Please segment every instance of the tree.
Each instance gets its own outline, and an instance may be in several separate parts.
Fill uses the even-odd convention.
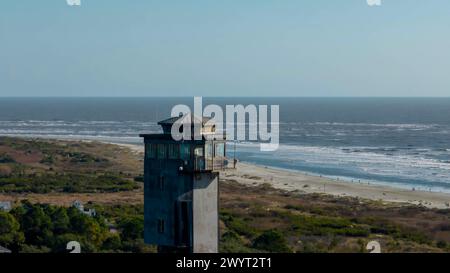
[[[65,233],[69,231],[70,224],[70,220],[66,209],[62,207],[58,207],[52,212],[51,217],[53,224],[53,232],[56,234],[61,234]]]
[[[108,236],[103,243],[102,248],[103,250],[114,251],[118,251],[121,247],[121,240],[119,235],[117,234],[112,234]]]
[[[141,239],[143,238],[144,230],[144,221],[143,217],[130,217],[121,221],[118,226],[122,233],[121,232],[122,241]]]
[[[81,235],[85,237],[93,244],[98,247],[100,247],[102,243],[106,236],[106,229],[97,222],[95,218],[83,214],[73,207],[68,210],[68,215],[70,219],[70,224],[72,232]]]
[[[20,230],[20,226],[16,219],[10,214],[5,212],[0,212],[0,244],[10,249],[15,252],[20,249],[21,245],[24,241],[24,234]]]
[[[38,245],[46,245],[47,241],[51,240],[53,235],[52,228],[52,223],[51,218],[47,215],[42,207],[38,205],[34,205],[28,204],[28,209],[24,215],[23,215],[20,223],[25,234],[27,244]]]

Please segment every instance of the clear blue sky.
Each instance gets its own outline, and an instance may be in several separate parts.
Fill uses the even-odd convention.
[[[69,7],[64,0],[2,0],[0,8],[0,96],[290,96],[450,96],[450,0],[382,0],[381,7],[369,7],[365,0],[161,0],[82,0],[81,7]]]

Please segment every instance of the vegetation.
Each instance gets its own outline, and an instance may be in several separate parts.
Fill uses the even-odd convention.
[[[26,192],[41,193],[57,192],[78,193],[101,192],[112,192],[137,189],[137,185],[131,181],[123,179],[114,175],[103,175],[95,176],[91,175],[69,174],[62,175],[54,175],[25,177],[16,177],[0,178],[0,187],[3,192],[7,192],[22,193]]]
[[[0,192],[9,193],[25,193],[29,192],[42,194],[53,192],[78,193],[109,192],[128,191],[137,189],[141,187],[134,179],[140,175],[138,164],[129,162],[136,162],[130,153],[114,145],[70,142],[54,142],[42,140],[38,141],[30,139],[26,140],[11,138],[0,137]]]
[[[154,248],[143,244],[143,218],[122,212],[115,216],[116,208],[102,207],[101,211],[107,211],[112,219],[107,219],[100,212],[94,218],[84,214],[74,207],[69,208],[38,204],[32,204],[24,200],[21,204],[8,213],[0,211],[0,244],[16,252],[69,252],[66,248],[68,241],[79,241],[83,252],[155,252]],[[141,211],[140,207],[128,206],[126,210],[132,212]],[[115,222],[116,217],[121,218],[120,222]]]
[[[0,137],[0,197],[6,196],[10,200],[22,200],[27,197],[30,201],[15,201],[12,212],[0,212],[0,245],[17,252],[66,252],[67,243],[74,240],[81,243],[82,252],[156,252],[155,247],[144,244],[143,239],[144,220],[143,203],[142,167],[141,156],[120,147],[106,144],[7,138]],[[366,246],[369,241],[376,240],[380,242],[383,252],[450,252],[450,209],[442,210],[410,205],[389,204],[347,197],[335,197],[323,194],[304,194],[300,192],[287,192],[271,188],[267,183],[260,186],[244,186],[226,178],[221,180],[220,195],[220,252],[367,252]],[[74,198],[88,200],[85,207],[95,209],[97,214],[94,218],[66,205]]]
[[[15,163],[15,161],[10,155],[6,154],[0,154],[0,163]]]
[[[283,192],[274,190],[262,193],[258,187],[244,188],[240,185],[227,181],[222,184],[220,220],[221,224],[220,251],[237,253],[280,252],[366,252],[365,247],[369,241],[376,240],[382,243],[382,252],[449,252],[450,248],[449,210],[434,210],[411,206],[388,207],[375,203],[323,196],[287,194]],[[86,207],[95,209],[97,213],[96,217],[91,217],[72,207],[65,207],[42,204],[33,204],[23,200],[8,213],[0,211],[0,244],[16,252],[67,252],[66,247],[67,243],[74,240],[80,242],[83,252],[156,252],[155,247],[144,244],[143,239],[144,222],[143,215],[143,205],[87,203]],[[352,207],[352,210],[342,208]]]
[[[266,231],[265,231],[254,240],[253,247],[257,249],[265,250],[271,252],[280,253],[291,252],[291,251],[283,234],[278,231],[274,230],[268,230]]]
[[[376,240],[381,243],[383,252],[450,252],[450,210],[428,209],[424,207],[386,204],[353,198],[334,197],[325,195],[288,193],[271,188],[266,185],[259,187],[247,187],[232,181],[227,181],[221,184],[221,209],[220,218],[222,223],[220,249],[223,252],[367,252],[366,246],[369,241]]]

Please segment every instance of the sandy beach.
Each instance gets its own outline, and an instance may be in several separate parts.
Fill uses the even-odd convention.
[[[384,186],[363,184],[357,182],[339,181],[321,177],[309,175],[303,173],[292,171],[275,169],[268,167],[239,162],[237,166],[236,170],[231,169],[223,172],[222,176],[227,179],[231,179],[245,185],[254,186],[269,183],[272,187],[288,191],[301,191],[307,193],[323,193],[338,196],[348,196],[380,201],[387,202],[394,202],[407,203],[426,206],[432,208],[449,208],[450,202],[450,194],[433,192],[416,191]]]

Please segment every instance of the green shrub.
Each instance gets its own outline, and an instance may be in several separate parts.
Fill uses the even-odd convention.
[[[283,235],[283,234],[277,231],[273,230],[269,230],[264,232],[254,240],[253,245],[254,248],[277,253],[283,253],[292,252],[287,243],[287,241]]]
[[[219,243],[220,251],[220,252],[227,253],[252,253],[257,252],[257,250],[247,247],[245,243],[239,235],[235,232],[230,230],[223,234],[220,240],[220,245]]]
[[[369,229],[366,226],[353,223],[348,219],[340,217],[311,216],[307,215],[296,215],[289,212],[278,213],[279,215],[291,222],[292,230],[299,234],[308,235],[324,236],[327,235],[341,235],[359,237],[367,237],[370,233]]]
[[[45,164],[50,165],[54,163],[55,163],[54,157],[51,155],[46,155],[40,162],[41,164]]]
[[[246,236],[250,238],[252,238],[257,234],[256,230],[248,225],[248,224],[243,218],[239,217],[235,217],[229,213],[225,212],[224,212],[222,213],[221,214],[221,219],[226,225],[229,229],[235,232],[240,235]]]
[[[135,217],[130,217],[120,220],[118,226],[121,231],[121,238],[124,242],[125,241],[135,240],[139,238],[143,238],[144,232],[144,220],[143,216],[133,216]]]
[[[443,249],[447,248],[447,244],[448,245],[446,241],[443,241],[441,240],[437,242],[436,246],[439,248]]]
[[[134,182],[111,174],[98,176],[94,175],[80,174],[71,174],[55,175],[51,174],[44,176],[12,177],[4,178],[0,178],[0,190],[7,192],[23,193],[25,192],[42,193],[57,192],[80,193],[103,192],[110,192],[127,191],[137,189],[138,185]]]
[[[135,178],[134,176],[134,181],[137,182],[144,182],[144,176],[136,176]]]
[[[7,154],[0,154],[0,163],[13,163],[17,162],[9,155]]]
[[[0,245],[4,246],[14,251],[19,249],[21,244],[24,242],[24,234],[20,230],[20,226],[17,220],[11,214],[4,212],[0,212]]]

